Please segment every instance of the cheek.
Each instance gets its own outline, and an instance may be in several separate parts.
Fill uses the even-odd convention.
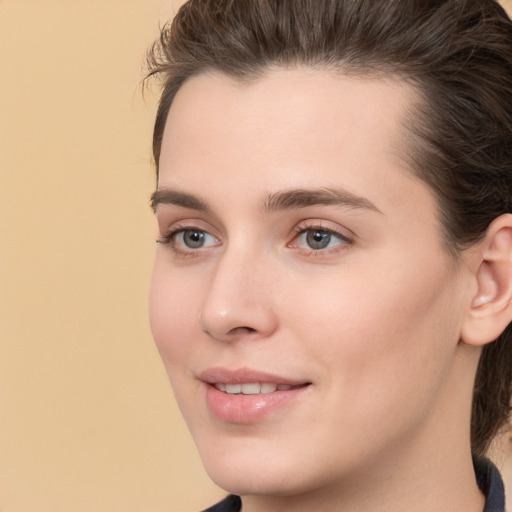
[[[157,254],[152,276],[149,301],[149,317],[152,334],[166,368],[169,372],[171,365],[176,366],[182,364],[191,348],[190,340],[194,329],[197,325],[197,291],[193,293],[194,287],[177,279],[175,274]]]
[[[301,328],[297,334],[308,348],[310,359],[320,361],[332,370],[324,374],[341,394],[360,404],[365,404],[372,398],[384,396],[385,387],[390,401],[408,394],[408,390],[415,388],[417,394],[430,395],[433,386],[442,381],[442,374],[446,372],[455,351],[458,339],[458,315],[455,307],[454,280],[444,271],[445,266],[430,263],[429,267],[416,266],[412,268],[395,266],[396,270],[384,273],[372,270],[369,266],[364,270],[342,274],[330,282],[326,292],[310,294],[302,305],[300,315],[291,309],[290,314]]]

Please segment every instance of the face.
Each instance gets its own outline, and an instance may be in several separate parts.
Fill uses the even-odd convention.
[[[178,402],[210,476],[224,489],[240,494],[291,495],[335,487],[391,463],[427,457],[433,443],[439,443],[457,407],[453,389],[460,329],[467,292],[467,274],[443,252],[435,200],[429,189],[401,162],[399,149],[405,137],[401,119],[415,100],[414,91],[399,82],[342,77],[321,70],[270,70],[265,77],[243,85],[223,75],[204,75],[190,79],[179,91],[171,107],[163,139],[158,190],[154,196],[159,233],[150,302],[151,327]]]

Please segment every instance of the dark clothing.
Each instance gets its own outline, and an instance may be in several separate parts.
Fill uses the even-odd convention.
[[[500,475],[497,469],[493,464],[486,460],[479,460],[475,459],[473,460],[477,482],[480,489],[486,497],[486,504],[483,512],[505,512],[505,496],[504,485]]]
[[[241,500],[239,496],[233,495],[228,495],[225,499],[213,506],[203,512],[240,512],[241,508]]]
[[[505,512],[505,495],[503,482],[499,473],[495,466],[487,460],[483,460],[473,459],[476,477],[479,488],[486,497],[486,503],[483,512]],[[205,512],[241,512],[241,501],[240,497],[233,495],[229,495],[222,501],[204,511]]]

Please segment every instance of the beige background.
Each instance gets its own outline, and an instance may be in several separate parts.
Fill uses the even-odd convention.
[[[177,409],[150,335],[146,317],[146,302],[155,228],[147,203],[154,183],[150,154],[151,127],[156,103],[150,93],[143,102],[139,84],[144,50],[158,33],[158,24],[171,15],[179,1],[163,0],[0,0],[0,512],[184,512],[202,509],[224,494],[208,482]]]
[[[208,483],[174,403],[168,382],[152,341],[146,319],[148,284],[155,232],[148,202],[154,184],[150,153],[151,128],[155,106],[150,94],[144,104],[139,84],[144,51],[158,33],[159,21],[173,13],[173,2],[157,0],[0,0],[0,471],[0,511],[5,512],[177,512],[197,510],[224,494]]]

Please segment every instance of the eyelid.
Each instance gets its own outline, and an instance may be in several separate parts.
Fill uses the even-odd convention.
[[[219,237],[212,233],[213,229],[210,227],[204,225],[205,223],[196,219],[190,219],[192,220],[179,221],[174,223],[167,229],[165,233],[159,236],[156,241],[161,244],[168,244],[173,252],[177,255],[186,256],[192,256],[197,255],[211,248],[221,245],[221,242]],[[212,244],[205,247],[193,248],[187,248],[182,244],[177,244],[175,241],[176,237],[181,233],[194,230],[197,231],[202,232],[214,239],[217,243]]]
[[[298,234],[305,231],[317,229],[335,234],[346,240],[353,240],[356,238],[356,234],[350,229],[335,222],[319,218],[314,218],[310,219],[306,219],[299,222],[293,227],[293,233]]]
[[[219,239],[218,231],[209,223],[200,218],[188,217],[184,217],[182,218],[163,218],[159,224],[160,238],[168,238],[179,231],[190,230],[197,230],[206,232]]]
[[[335,227],[325,225],[325,220],[320,220],[313,219],[300,222],[293,229],[293,238],[287,245],[287,247],[299,250],[307,255],[326,256],[345,250],[354,243],[355,235],[352,231],[347,228],[333,228]],[[302,248],[297,245],[297,242],[300,236],[304,233],[315,230],[322,231],[337,237],[341,242],[334,247],[322,249],[312,249]],[[342,231],[349,231],[351,236],[348,236]]]

